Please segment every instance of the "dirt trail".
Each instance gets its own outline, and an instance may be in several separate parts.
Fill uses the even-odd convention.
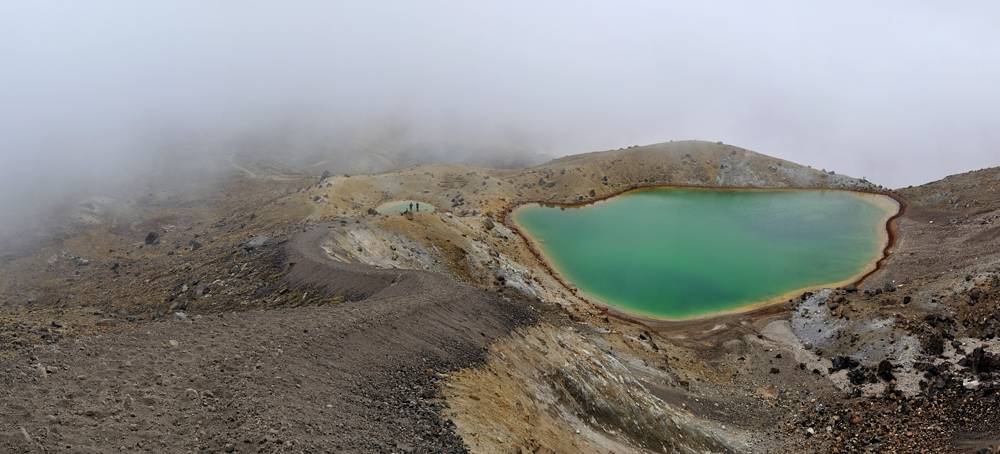
[[[188,452],[201,450],[246,452],[305,451],[385,452],[450,452],[464,449],[450,422],[442,421],[436,384],[437,373],[471,365],[482,359],[484,346],[532,317],[527,307],[430,273],[378,270],[335,262],[314,251],[325,227],[320,226],[279,247],[284,247],[294,270],[288,278],[310,288],[324,288],[333,296],[347,294],[353,302],[310,307],[196,316],[189,321],[175,320],[138,324],[119,333],[81,337],[70,343],[33,348],[0,365],[3,370],[0,397],[0,452]]]

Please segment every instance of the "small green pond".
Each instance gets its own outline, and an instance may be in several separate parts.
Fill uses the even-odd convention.
[[[719,190],[687,189],[650,189],[629,192],[595,204],[572,208],[528,204],[513,211],[513,220],[537,247],[556,272],[590,297],[625,312],[661,319],[684,319],[743,309],[790,296],[791,292],[828,284],[841,284],[859,277],[875,265],[886,242],[885,224],[898,208],[889,197],[841,191]]]
[[[429,203],[412,200],[398,200],[384,203],[380,205],[376,208],[376,211],[381,214],[400,214],[409,210],[415,212],[435,212],[435,207]]]

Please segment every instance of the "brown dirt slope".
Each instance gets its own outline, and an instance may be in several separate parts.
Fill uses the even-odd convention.
[[[899,223],[900,236],[897,252],[889,259],[883,279],[933,278],[942,276],[954,270],[968,268],[969,273],[988,268],[991,258],[1000,256],[1000,168],[992,168],[950,176],[938,181],[919,186],[900,189],[899,194],[908,203],[907,211]]]
[[[121,450],[128,452],[256,451],[403,451],[440,452],[464,450],[462,442],[438,416],[436,374],[476,363],[489,341],[534,318],[526,306],[509,303],[495,295],[424,272],[359,270],[313,253],[327,226],[319,226],[282,245],[294,270],[288,276],[299,288],[320,289],[353,301],[317,306],[196,316],[186,320],[164,320],[131,326],[114,335],[82,337],[70,343],[27,349],[3,364],[0,398],[0,450],[5,452],[36,451],[103,452]]]

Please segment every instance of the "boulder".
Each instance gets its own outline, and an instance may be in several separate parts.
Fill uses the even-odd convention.
[[[252,251],[262,247],[269,243],[271,237],[260,235],[262,236],[256,236],[244,243],[244,248],[248,251]]]

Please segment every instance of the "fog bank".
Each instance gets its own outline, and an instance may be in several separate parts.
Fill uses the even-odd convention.
[[[720,140],[815,167],[832,169],[889,186],[917,184],[966,170],[1000,164],[1000,117],[994,111],[1000,100],[1000,30],[994,25],[1000,11],[998,3],[848,2],[820,5],[792,1],[667,3],[663,2],[257,2],[253,1],[89,2],[11,1],[0,6],[0,207],[8,220],[31,215],[66,195],[111,190],[144,175],[207,170],[199,162],[224,163],[226,156],[253,148],[290,159],[336,154],[345,167],[350,156],[391,155],[390,163],[446,160],[510,164],[574,153],[677,139]]]

